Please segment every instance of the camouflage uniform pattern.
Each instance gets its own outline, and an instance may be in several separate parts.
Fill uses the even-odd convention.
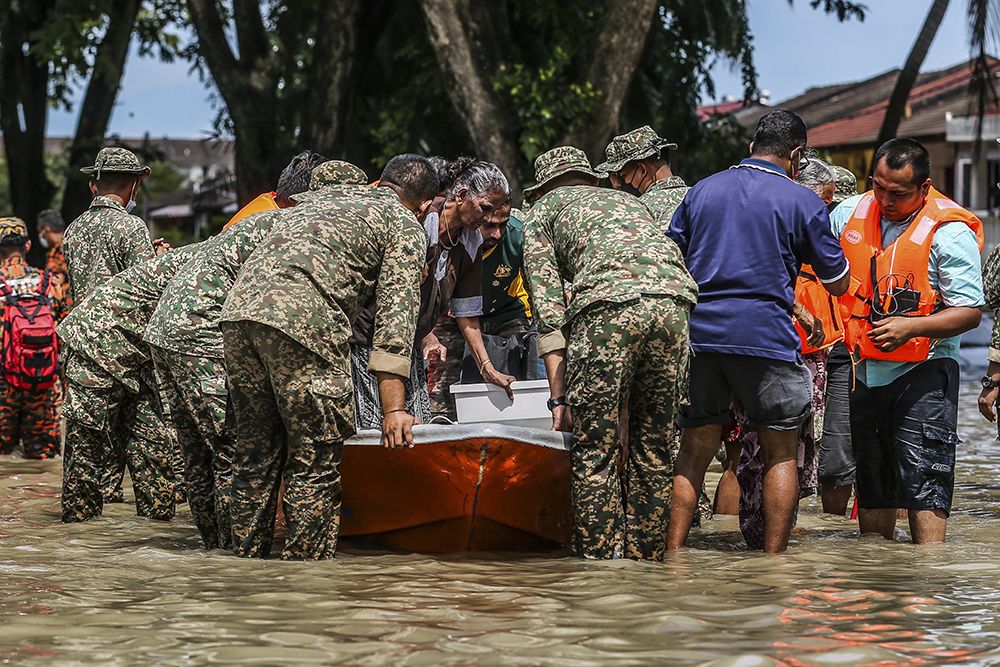
[[[445,361],[435,356],[428,360],[428,388],[430,400],[431,417],[443,417],[453,422],[457,420],[457,415],[454,396],[450,393],[450,387],[460,382],[466,342],[454,318],[444,314],[439,320],[433,331],[438,340],[447,349]]]
[[[829,165],[836,175],[836,183],[834,197],[832,201],[832,206],[837,206],[845,200],[858,194],[858,180],[854,173],[844,167],[837,165]]]
[[[142,377],[143,387],[136,393],[131,393],[90,360],[76,357],[70,352],[66,363],[67,395],[64,410],[66,433],[62,495],[62,522],[82,522],[101,515],[105,498],[120,488],[122,472],[126,465],[133,480],[137,515],[152,519],[170,520],[175,512],[175,443],[168,435],[160,416],[156,391],[147,375]]]
[[[606,172],[618,172],[629,162],[644,159],[658,154],[664,150],[672,150],[677,149],[678,145],[659,137],[651,127],[647,125],[615,137],[606,148],[606,161],[595,168],[599,171]]]
[[[222,323],[232,400],[237,419],[237,435],[233,461],[231,512],[234,553],[242,557],[266,557],[270,554],[280,480],[285,482],[283,505],[287,534],[281,557],[285,560],[311,560],[335,557],[340,521],[341,489],[339,468],[345,439],[354,434],[353,393],[346,340],[343,346],[344,357],[332,360],[320,356],[275,328],[252,321]]]
[[[264,557],[269,553],[280,476],[286,484],[284,507],[288,537],[281,557],[288,559],[316,559],[333,557],[339,528],[340,487],[339,468],[343,439],[355,433],[349,343],[352,322],[362,309],[376,302],[378,313],[369,370],[409,377],[419,298],[419,287],[426,249],[424,230],[391,189],[378,187],[352,193],[318,191],[315,197],[285,212],[282,222],[246,263],[224,305],[221,322],[231,398],[237,422],[237,444],[234,452],[231,512],[235,553],[245,557]]]
[[[203,242],[201,248],[182,272],[178,272],[167,284],[146,328],[145,342],[169,352],[219,359],[224,357],[222,336],[219,326],[223,305],[244,263],[270,233],[274,225],[282,216],[281,210],[261,212],[248,217],[214,237]]]
[[[48,389],[21,389],[8,385],[0,374],[0,453],[9,454],[18,443],[22,443],[25,457],[35,459],[53,458],[60,453],[60,421],[62,401],[62,385],[58,382]],[[27,265],[22,256],[14,255],[0,263],[0,274],[13,294],[38,294],[43,278],[43,271]],[[50,273],[47,292],[53,317],[57,323],[65,316],[65,306],[60,285]],[[27,229],[20,220],[20,235],[27,237]],[[0,295],[0,313],[7,307],[5,299]],[[0,231],[0,240],[5,235]]]
[[[989,361],[1000,363],[1000,245],[997,245],[990,253],[983,265],[983,281],[985,300],[985,310],[994,312],[994,321],[988,353]]]
[[[66,310],[70,310],[74,304],[72,290],[69,283],[68,268],[65,256],[63,243],[61,242],[49,248],[46,255],[45,269],[52,273],[59,283],[62,294],[62,300]]]
[[[660,229],[665,232],[669,226],[674,213],[681,203],[689,188],[685,183],[683,179],[677,176],[672,176],[654,182],[639,199],[645,205],[659,225]]]
[[[571,454],[574,521],[573,548],[578,555],[596,558],[664,559],[673,466],[680,440],[675,412],[686,395],[687,383],[689,306],[667,297],[641,297],[625,303],[600,302],[572,320],[567,357],[567,397],[572,408],[574,437]],[[625,454],[621,459],[619,434],[623,395],[628,395],[628,441]]]
[[[143,340],[147,321],[168,281],[198,252],[199,243],[173,250],[120,273],[94,291],[91,297],[75,308],[56,329],[68,351],[65,368],[67,382],[66,427],[66,455],[64,459],[63,512],[64,522],[83,521],[100,514],[102,489],[105,497],[117,497],[125,465],[132,477],[139,515],[168,520],[173,516],[177,473],[183,466],[174,430],[164,421],[158,381],[153,367],[149,347]]]
[[[533,201],[538,190],[557,177],[572,173],[603,179],[607,177],[607,173],[592,168],[586,155],[582,150],[571,146],[561,146],[545,152],[537,157],[534,163],[536,185],[524,189],[523,194],[526,200]]]
[[[663,558],[673,460],[679,440],[674,411],[686,393],[689,313],[697,300],[697,286],[688,274],[676,246],[668,241],[644,205],[632,195],[588,186],[558,187],[540,198],[525,218],[525,266],[540,334],[538,346],[540,355],[566,348],[565,331],[570,335],[567,356],[567,397],[573,413],[574,440],[571,451],[574,522],[573,546],[578,555],[596,558],[623,557],[655,559]],[[620,425],[623,397],[628,395],[628,451],[621,465]],[[566,284],[572,284],[572,293],[566,296]]]
[[[154,363],[163,383],[162,391],[184,461],[184,477],[189,507],[206,549],[229,549],[232,545],[229,503],[232,480],[232,456],[236,436],[227,425],[228,394],[226,370],[223,360],[168,352],[159,348],[153,348]]]
[[[330,160],[316,166],[311,172],[309,190],[318,190],[329,185],[341,184],[346,185],[365,185],[369,182],[366,173],[359,167],[348,162],[340,160]]]

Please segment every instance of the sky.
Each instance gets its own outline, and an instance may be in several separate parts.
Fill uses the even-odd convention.
[[[753,33],[760,89],[769,91],[774,104],[814,86],[863,79],[902,65],[923,21],[932,0],[859,0],[870,8],[865,22],[838,23],[836,18],[810,7],[810,0],[796,0],[791,7],[787,0],[749,0],[750,26]],[[133,52],[128,64],[108,133],[128,137],[140,137],[148,131],[153,137],[199,138],[211,132],[215,116],[210,91],[183,60],[168,64],[150,58],[140,58]],[[924,71],[947,67],[969,58],[964,0],[953,0],[925,61]],[[713,69],[718,100],[727,95],[742,96],[742,87],[738,74],[725,62],[718,62]],[[48,134],[62,137],[73,133],[76,122],[75,112],[51,111]]]

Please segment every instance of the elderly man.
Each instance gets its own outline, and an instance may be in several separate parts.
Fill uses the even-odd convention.
[[[673,174],[669,158],[669,151],[677,149],[677,145],[660,137],[647,125],[615,138],[606,148],[606,162],[596,167],[600,171],[608,172],[613,188],[637,195],[665,231],[688,189],[683,179]]]
[[[578,555],[593,558],[662,559],[664,552],[675,411],[683,397],[688,357],[688,317],[698,293],[675,245],[665,238],[647,209],[631,195],[596,187],[603,174],[592,169],[583,151],[565,145],[542,154],[535,160],[536,186],[525,190],[525,197],[538,197],[525,219],[525,267],[539,328],[538,352],[543,355],[549,381],[554,429],[574,431],[571,453],[574,519],[573,548]],[[629,441],[626,458],[621,457],[619,434],[623,396],[629,396]],[[574,286],[567,296],[565,284]]]
[[[287,208],[254,214],[203,244],[203,249],[168,283],[147,327],[145,339],[152,347],[153,360],[163,383],[164,395],[184,459],[189,507],[206,549],[230,548],[232,544],[229,504],[232,475],[232,455],[235,434],[227,425],[234,417],[227,413],[229,401],[222,335],[219,325],[223,304],[243,264],[282,218]],[[335,160],[323,163],[312,170],[308,193],[288,192],[293,201],[305,200],[329,186],[366,184],[368,178],[361,169],[349,163]]]
[[[412,444],[411,427],[415,420],[404,408],[404,378],[409,378],[426,241],[420,222],[439,187],[437,176],[427,158],[405,154],[388,161],[377,187],[353,191],[350,196],[318,193],[293,209],[244,266],[226,301],[221,318],[226,363],[237,424],[231,511],[235,554],[244,557],[266,557],[270,550],[280,480],[286,482],[283,506],[288,534],[282,554],[282,559],[321,559],[334,557],[339,529],[340,491],[339,466],[344,440],[355,432],[349,343],[352,321],[364,307],[375,301],[378,308],[369,367],[379,375],[384,445],[392,447]]]

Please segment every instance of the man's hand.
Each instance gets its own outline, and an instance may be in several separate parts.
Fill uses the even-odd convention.
[[[889,317],[878,322],[868,335],[877,348],[884,352],[890,352],[896,349],[914,337],[913,326],[915,318],[901,317]]]
[[[423,355],[425,361],[429,361],[432,357],[437,356],[440,362],[446,361],[447,357],[447,349],[433,333],[429,333],[422,341]]]
[[[383,417],[382,432],[382,443],[384,448],[401,448],[414,446],[412,427],[419,421],[403,409],[389,413]]]
[[[572,432],[573,423],[572,418],[571,409],[569,405],[559,405],[554,408],[552,412],[552,422],[553,420],[552,430],[557,431]]]
[[[170,244],[162,237],[156,239],[152,241],[152,245],[154,249],[155,255],[161,255],[169,251],[171,248]]]
[[[808,344],[813,347],[819,347],[823,343],[825,336],[823,329],[822,320],[800,304],[796,303],[793,311],[796,321],[802,326],[806,333]]]
[[[514,397],[511,385],[516,379],[515,377],[498,372],[491,364],[486,364],[481,373],[485,382],[503,388],[509,399],[513,400]]]
[[[998,395],[1000,395],[1000,388],[985,389],[984,387],[978,399],[978,407],[981,414],[990,422],[996,422],[996,417],[995,408],[997,401]]]

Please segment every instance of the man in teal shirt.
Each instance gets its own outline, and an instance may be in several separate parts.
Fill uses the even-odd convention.
[[[857,459],[856,488],[859,504],[859,520],[861,533],[875,532],[893,540],[897,508],[906,509],[913,543],[943,542],[952,501],[956,448],[960,334],[978,326],[984,301],[982,284],[980,250],[975,232],[959,218],[939,225],[932,234],[927,280],[939,298],[939,307],[931,315],[912,317],[884,317],[867,334],[879,349],[888,354],[914,337],[936,340],[926,360],[919,362],[900,362],[875,359],[860,359],[850,405],[852,439]],[[871,193],[881,213],[881,244],[884,249],[902,236],[925,208],[931,187],[929,154],[923,146],[911,139],[894,139],[882,145],[875,154]],[[847,198],[830,216],[833,233],[841,236],[864,196]],[[871,268],[851,266],[852,275],[862,278]]]

